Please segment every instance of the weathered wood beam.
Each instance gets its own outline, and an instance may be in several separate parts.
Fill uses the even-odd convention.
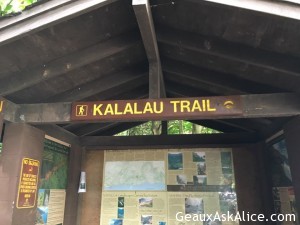
[[[28,34],[33,33],[51,26],[53,25],[70,19],[88,12],[104,6],[111,3],[115,2],[117,0],[78,0],[76,1],[71,1],[63,6],[50,8],[46,7],[44,10],[40,10],[38,13],[34,13],[30,16],[22,15],[19,20],[2,29],[0,27],[0,46],[14,40],[19,39]],[[34,10],[38,12],[38,9]]]
[[[96,133],[101,133],[101,132],[111,128],[115,127],[120,123],[116,122],[107,122],[105,123],[100,123],[88,124],[84,126],[79,128],[79,129],[73,131],[73,133],[79,136],[92,136]]]
[[[70,122],[71,104],[72,103],[45,103],[41,104],[26,104],[20,105],[19,104],[20,108],[18,113],[20,118],[15,122],[24,122],[34,124],[53,123],[58,124],[63,123]]]
[[[0,82],[0,95],[4,96],[5,95],[27,88],[40,82],[48,79],[53,78],[81,67],[89,64],[118,54],[129,49],[133,48],[137,46],[142,46],[142,43],[136,38],[136,33],[132,33],[132,34],[118,37],[85,49],[72,53],[64,57],[52,61],[47,64],[43,65],[20,72],[15,74],[11,74]]]
[[[300,74],[300,69],[297,65],[299,60],[298,58],[270,52],[249,47],[244,45],[236,44],[213,38],[168,28],[163,27],[158,30],[157,37],[160,47],[161,56],[184,62],[188,64],[213,70],[233,74],[243,79],[285,90],[299,92]]]
[[[4,98],[1,98],[0,100],[3,101],[1,108],[1,113],[3,116],[4,121],[13,122],[14,122],[19,120],[19,116],[18,111],[19,113],[20,106]]]
[[[149,62],[149,98],[155,98],[166,97],[163,75],[162,71],[156,36],[149,0],[133,0],[132,3],[133,7],[137,20],[145,48]]]
[[[145,122],[127,122],[125,123],[120,123],[116,126],[109,129],[104,130],[100,132],[96,132],[95,131],[94,136],[112,136],[137,126],[142,124]]]
[[[36,125],[34,126],[46,132],[47,135],[54,137],[60,137],[61,139],[62,140],[69,141],[73,139],[78,139],[78,136],[77,136],[71,132],[55,124],[39,124],[41,125]]]
[[[125,137],[115,136],[109,137],[105,136],[101,137],[97,136],[93,137],[92,136],[82,137],[81,140],[81,145],[86,147],[88,149],[96,149],[100,150],[105,149],[127,149],[138,148],[143,146],[147,146],[147,148],[151,148],[168,147],[175,146],[180,147],[193,146],[197,147],[201,146],[208,146],[215,147],[229,145],[233,146],[241,144],[255,143],[259,141],[259,139],[255,133],[244,133],[217,134],[182,135],[170,135],[140,136],[129,136]]]
[[[273,94],[251,95],[246,95],[242,96],[244,114],[244,118],[273,117],[283,117],[299,115],[300,113],[300,106],[299,95],[295,94],[288,93],[286,94]]]
[[[294,4],[290,4],[284,3],[287,2],[288,1],[284,0],[283,0],[284,2],[276,1],[258,0],[206,0],[202,0],[205,1],[212,2],[220,4],[247,9],[256,11],[270,14],[289,18],[300,20],[300,6],[298,6]],[[187,0],[192,2],[199,3],[199,0]],[[299,3],[299,1],[292,1],[295,2]]]
[[[232,118],[253,118],[280,117],[284,117],[300,115],[300,105],[299,96],[291,93],[285,94],[269,94],[247,95],[242,95],[241,99],[243,107],[243,113],[240,115],[236,115],[230,116],[226,115],[225,119]],[[71,103],[51,103],[47,104],[28,104],[20,105],[19,113],[21,121],[34,124],[43,123],[66,123],[70,122]],[[211,118],[205,118],[208,119],[217,119],[212,116]],[[222,119],[222,117],[218,115],[218,119]],[[201,114],[198,118],[201,119]]]
[[[89,124],[82,127],[77,130],[73,131],[73,133],[80,137],[87,136],[97,136],[108,135],[109,132],[112,135],[116,134],[125,130],[129,129],[138,125],[142,124],[143,122],[120,123],[116,122],[109,122],[107,123],[99,123]]]

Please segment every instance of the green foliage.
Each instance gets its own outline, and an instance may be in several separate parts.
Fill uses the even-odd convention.
[[[188,121],[178,120],[174,120],[172,121],[168,121],[168,134],[203,134],[220,133],[220,132],[213,129],[194,124]],[[161,125],[160,121],[150,121],[148,122],[140,125],[127,130],[120,133],[115,136],[126,136],[147,135],[159,135],[161,132]]]
[[[0,0],[0,16],[4,16],[12,13],[16,13],[21,11],[25,9],[27,6],[31,5],[39,0]]]
[[[130,136],[147,135],[155,135],[160,134],[161,124],[161,122],[159,121],[149,121],[140,125],[127,130],[120,133],[115,136]]]

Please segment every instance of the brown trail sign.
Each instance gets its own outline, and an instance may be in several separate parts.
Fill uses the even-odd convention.
[[[221,97],[208,97],[186,98],[155,99],[129,100],[104,101],[90,102],[77,102],[72,104],[71,121],[110,121],[157,120],[184,119],[218,118],[218,116],[227,117],[225,116],[241,115],[243,112],[240,96],[223,96]]]

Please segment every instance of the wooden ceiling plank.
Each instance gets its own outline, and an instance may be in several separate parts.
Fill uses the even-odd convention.
[[[243,79],[231,74],[218,72],[212,70],[208,70],[204,68],[191,65],[178,61],[166,58],[162,61],[163,69],[164,71],[173,74],[181,75],[184,77],[186,76],[204,83],[210,85],[218,87],[227,89],[232,92],[242,94],[242,93],[257,94],[269,93],[280,92],[284,92],[284,90],[271,87],[267,85],[264,85]]]
[[[59,102],[78,101],[89,97],[102,92],[108,91],[113,88],[117,88],[124,85],[127,86],[132,84],[137,85],[134,83],[143,84],[147,81],[147,72],[140,70],[126,70],[128,71],[123,71],[112,74],[107,75],[96,80],[91,81],[87,83],[74,88],[74,89],[69,90],[62,93],[54,96],[48,99],[47,102]]]
[[[17,91],[27,88],[40,82],[48,79],[53,78],[71,71],[99,60],[116,55],[121,52],[141,44],[134,34],[130,35],[126,34],[126,36],[121,36],[99,44],[74,53],[68,55],[50,62],[47,64],[41,66],[26,70],[16,74],[11,74],[7,77],[2,79],[0,83],[0,95],[4,96]]]
[[[132,3],[133,7],[137,20],[145,48],[149,62],[149,98],[157,98],[166,97],[166,95],[161,65],[156,36],[150,5],[149,0],[133,0]]]
[[[225,86],[208,84],[207,82],[203,82],[203,80],[194,77],[190,77],[190,76],[186,74],[182,74],[165,72],[165,78],[166,80],[175,82],[180,80],[181,85],[183,84],[192,87],[201,89],[214,94],[215,95],[237,95],[246,94],[246,92]]]
[[[257,0],[206,0],[202,0],[205,1],[226,5],[256,11],[260,12],[279,16],[293,19],[300,20],[300,6],[296,4],[287,4],[287,1],[285,0],[286,2],[275,1]],[[199,0],[187,0],[191,2],[199,3]]]
[[[215,38],[206,37],[172,29],[165,29],[159,28],[157,35],[162,57],[166,57],[203,67],[219,71],[233,74],[246,80],[264,84],[278,88],[296,91],[300,91],[297,84],[300,82],[300,69],[298,65],[299,59],[295,57],[272,53],[262,50],[255,49],[244,45],[230,43],[225,41],[216,40]]]
[[[201,87],[193,88],[195,87],[186,86],[182,85],[181,80],[171,81],[166,79],[166,84],[168,97],[180,97],[180,96],[184,97],[188,97],[207,96],[213,96],[214,94],[200,88]]]

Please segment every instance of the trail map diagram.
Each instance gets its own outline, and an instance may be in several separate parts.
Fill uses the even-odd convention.
[[[165,190],[166,187],[165,182],[165,165],[164,161],[117,161],[112,162],[105,162],[104,190],[122,190],[126,191],[131,190]]]

